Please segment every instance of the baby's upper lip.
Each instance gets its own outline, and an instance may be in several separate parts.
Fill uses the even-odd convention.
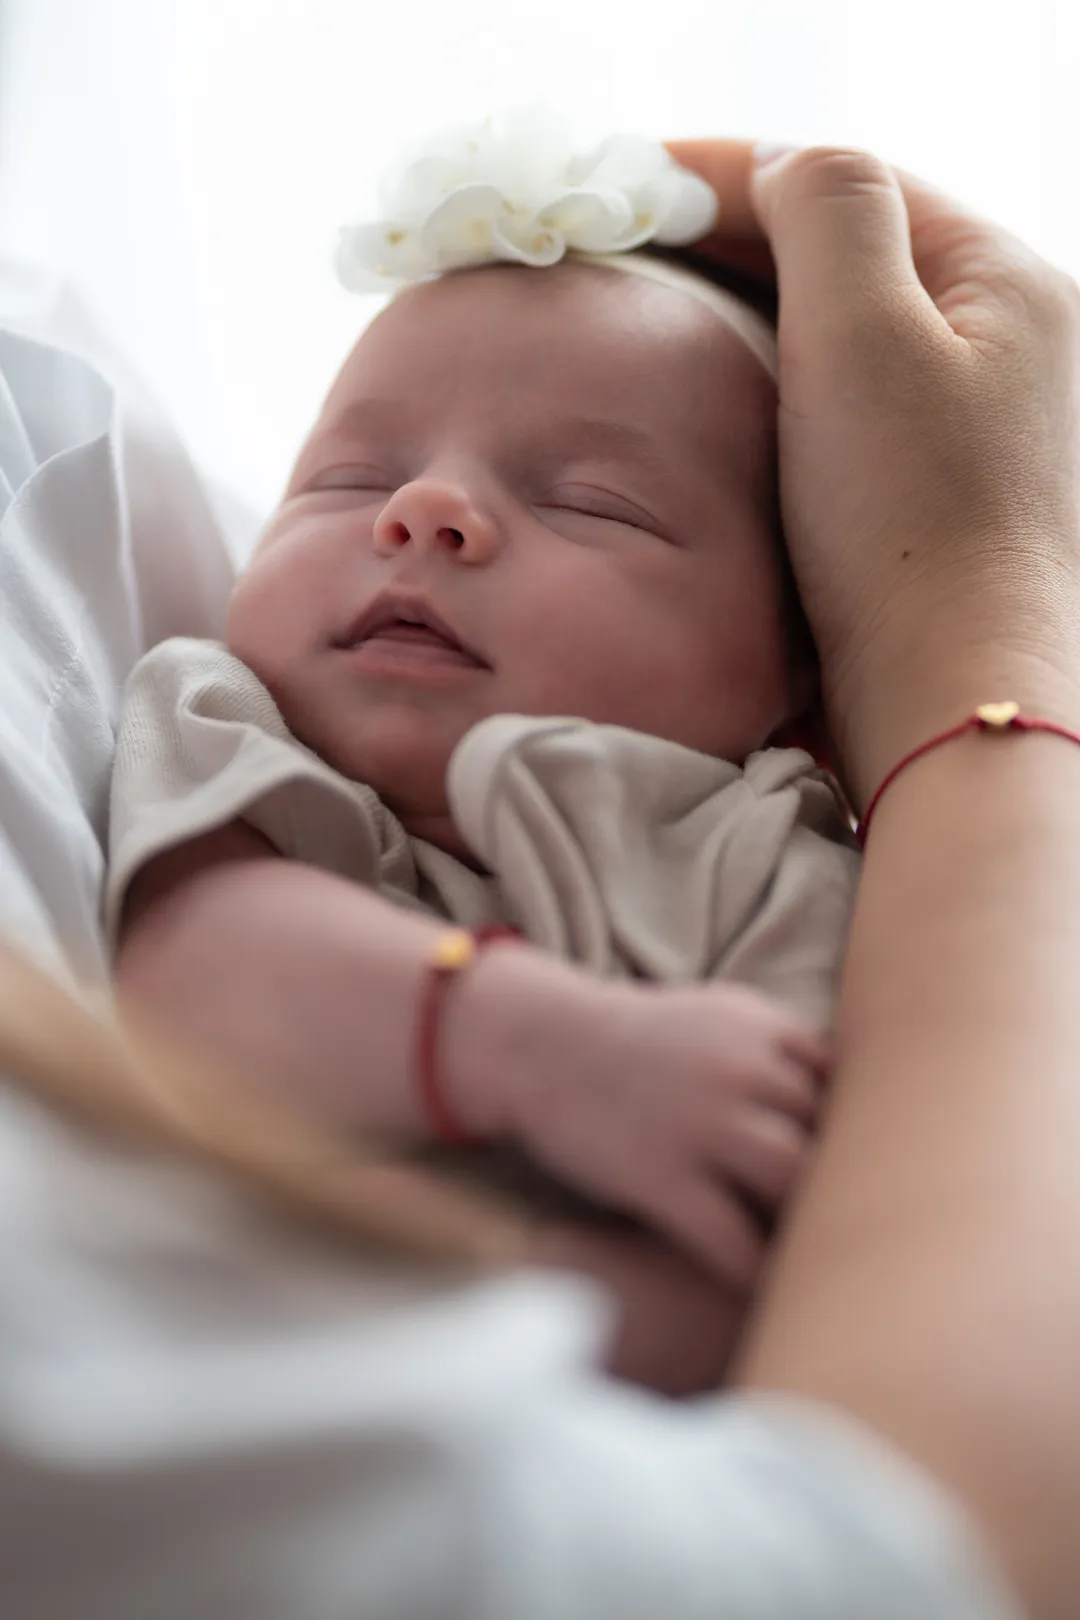
[[[358,645],[392,625],[402,623],[420,625],[434,632],[454,649],[472,660],[480,667],[489,668],[487,660],[464,641],[440,614],[422,597],[407,592],[380,592],[358,616],[335,644],[344,649]]]

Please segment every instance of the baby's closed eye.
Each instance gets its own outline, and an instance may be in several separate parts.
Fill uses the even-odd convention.
[[[628,526],[654,534],[663,539],[671,538],[658,518],[626,497],[584,485],[567,485],[555,488],[534,503],[536,510],[544,514],[546,522],[552,514],[572,521],[578,519]]]
[[[311,477],[295,492],[296,496],[353,491],[366,496],[385,497],[396,487],[396,482],[385,469],[362,467],[342,467],[327,470]]]

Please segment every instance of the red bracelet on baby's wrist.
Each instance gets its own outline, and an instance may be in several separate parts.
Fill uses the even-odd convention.
[[[932,737],[909,752],[888,772],[871,797],[866,811],[857,829],[857,835],[860,845],[865,845],[874,812],[886,791],[908,766],[935,749],[971,731],[1006,732],[1047,732],[1080,745],[1080,735],[1053,721],[1022,715],[1016,701],[982,704],[973,713],[952,727]]]
[[[447,993],[453,980],[474,963],[479,952],[490,943],[520,942],[523,938],[517,930],[503,925],[487,925],[473,930],[458,928],[448,930],[435,942],[420,990],[415,1053],[416,1083],[423,1114],[434,1135],[449,1146],[464,1146],[475,1140],[459,1121],[445,1095],[440,1061],[439,1038]]]

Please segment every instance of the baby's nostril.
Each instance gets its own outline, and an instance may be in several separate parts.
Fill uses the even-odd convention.
[[[460,549],[464,544],[464,536],[462,532],[455,528],[446,528],[440,531],[443,536],[448,538],[451,545],[456,549]]]

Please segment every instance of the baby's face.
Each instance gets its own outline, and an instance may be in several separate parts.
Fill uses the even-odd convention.
[[[791,689],[775,500],[775,392],[769,377],[717,315],[683,292],[597,267],[569,264],[541,271],[509,267],[469,271],[415,287],[394,301],[361,336],[328,397],[258,554],[236,588],[228,625],[228,645],[263,679],[295,735],[347,776],[370,784],[415,834],[448,841],[444,779],[451,751],[472,725],[495,713],[570,715],[630,727],[736,761],[763,743],[790,711]]]

